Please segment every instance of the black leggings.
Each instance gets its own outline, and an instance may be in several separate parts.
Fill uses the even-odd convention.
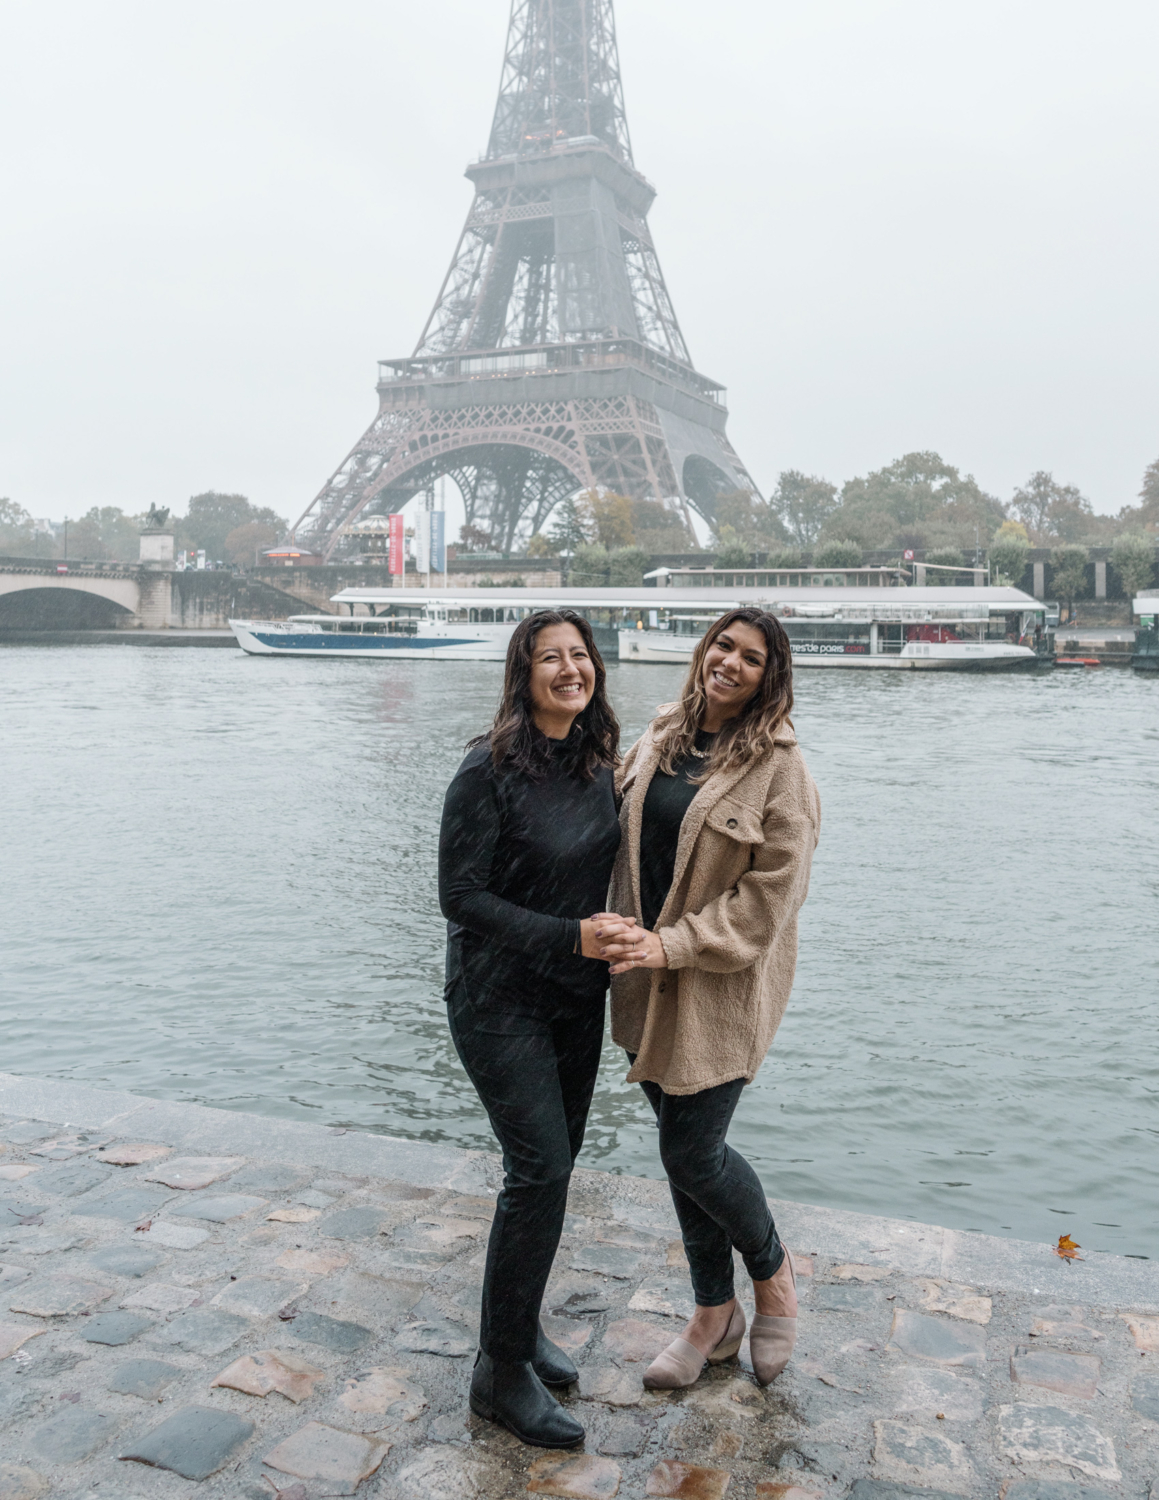
[[[604,1027],[604,1001],[579,1000],[563,991],[544,996],[538,1015],[520,1014],[472,1005],[460,982],[448,996],[448,1019],[456,1051],[484,1106],[502,1150],[505,1176],[490,1234],[482,1292],[480,1348],[494,1360],[517,1362],[534,1358],[543,1295],[562,1231],[570,1176],[580,1150],[599,1065]]]
[[[667,1095],[652,1081],[641,1084],[658,1120],[660,1157],[668,1178],[687,1256],[697,1306],[720,1306],[734,1297],[733,1247],[740,1252],[751,1278],[764,1281],[778,1272],[785,1255],[759,1179],[752,1166],[724,1139],[745,1081],[740,1078],[690,1095]]]

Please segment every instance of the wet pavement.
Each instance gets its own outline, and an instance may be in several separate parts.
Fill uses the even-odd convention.
[[[543,1310],[547,1331],[578,1363],[581,1381],[564,1399],[588,1431],[581,1451],[546,1454],[469,1415],[466,1406],[486,1237],[501,1173],[495,1156],[0,1075],[0,1500],[127,1500],[131,1497],[390,1496],[397,1500],[467,1500],[529,1494],[605,1500],[617,1495],[740,1500],[895,1500],[904,1495],[998,1496],[1002,1500],[1159,1499],[1159,1267],[1103,1255],[1067,1264],[1044,1246],[784,1203],[772,1205],[796,1259],[802,1308],[798,1351],[786,1374],[762,1391],[742,1354],[681,1393],[645,1393],[642,1369],[680,1330],[692,1296],[665,1184],[583,1170],[574,1179],[565,1234]]]

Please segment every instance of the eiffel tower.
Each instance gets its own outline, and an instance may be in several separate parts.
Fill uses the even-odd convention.
[[[498,99],[486,154],[466,169],[476,193],[448,273],[412,356],[379,362],[379,411],[372,424],[295,524],[292,536],[329,558],[352,547],[347,527],[357,518],[393,512],[447,475],[462,492],[468,521],[507,554],[520,536],[540,530],[557,502],[583,488],[598,487],[695,511],[712,523],[717,494],[755,487],[725,436],[724,388],[695,370],[669,296],[646,220],[655,190],[634,166],[622,90],[611,0],[513,0]]]

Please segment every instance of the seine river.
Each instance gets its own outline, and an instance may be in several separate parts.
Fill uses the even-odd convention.
[[[485,1118],[451,1050],[441,1003],[443,930],[435,893],[435,849],[442,794],[469,736],[489,723],[501,678],[499,665],[251,659],[235,652],[112,646],[0,648],[0,786],[4,790],[0,1070],[473,1147],[491,1145]],[[757,1164],[770,1195],[1038,1240],[1069,1232],[1085,1247],[1159,1257],[1159,684],[1119,670],[989,677],[814,672],[798,673],[795,725],[822,796],[823,822],[791,1008],[756,1083],[744,1093],[732,1138]],[[651,1114],[609,1043],[584,1155],[587,1165],[659,1177]],[[628,743],[679,683],[674,668],[623,664],[609,671]]]

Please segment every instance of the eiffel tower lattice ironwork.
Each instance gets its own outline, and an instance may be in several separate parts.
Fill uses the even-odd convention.
[[[755,488],[725,435],[724,388],[695,370],[683,339],[646,221],[655,191],[633,164],[619,68],[611,0],[513,0],[499,95],[486,154],[466,169],[476,191],[454,258],[417,347],[410,358],[380,361],[379,412],[367,431],[296,523],[293,534],[330,558],[357,517],[395,511],[446,474],[463,492],[467,520],[507,553],[521,530],[538,531],[557,502],[581,488],[603,486],[618,493],[692,506],[711,523],[720,493]]]

